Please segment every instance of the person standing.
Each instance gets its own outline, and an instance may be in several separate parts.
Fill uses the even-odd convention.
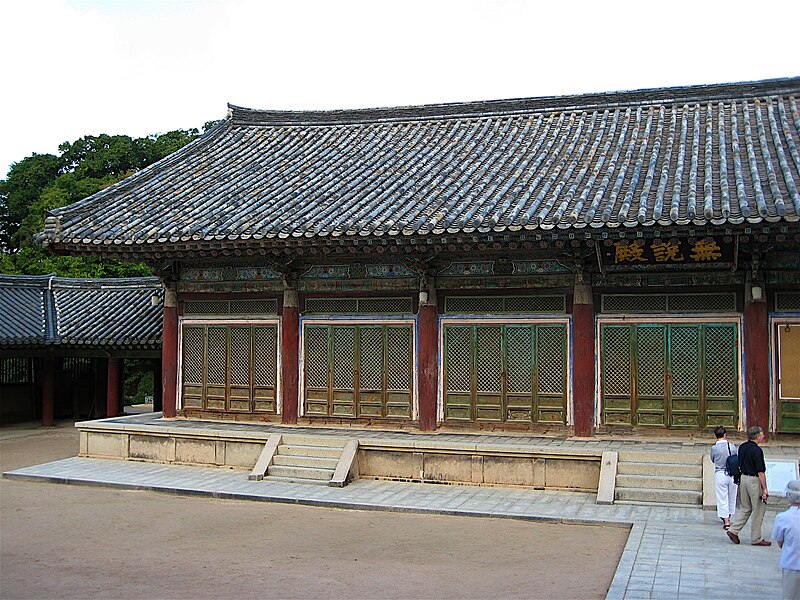
[[[747,429],[748,440],[741,445],[738,452],[740,468],[742,472],[739,488],[739,510],[735,511],[733,523],[726,532],[731,541],[736,544],[741,543],[738,535],[752,515],[751,528],[751,545],[758,546],[771,546],[771,542],[762,538],[761,532],[768,494],[765,473],[766,469],[763,452],[759,445],[765,438],[762,427],[754,426]]]
[[[718,518],[722,520],[724,529],[728,530],[730,526],[730,517],[734,514],[738,487],[731,476],[726,473],[726,462],[729,456],[737,452],[736,444],[732,444],[727,440],[726,429],[722,426],[717,426],[714,431],[717,441],[711,448],[710,457],[715,466],[715,487]]]
[[[791,505],[789,509],[777,515],[774,522],[772,537],[781,549],[780,566],[782,570],[783,600],[800,600],[800,480],[792,480],[787,486],[786,496]]]

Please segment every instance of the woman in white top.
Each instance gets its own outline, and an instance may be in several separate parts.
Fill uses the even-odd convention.
[[[729,529],[731,516],[735,510],[738,486],[734,483],[733,478],[725,473],[725,468],[727,457],[738,452],[736,445],[728,442],[725,427],[717,426],[714,431],[717,441],[712,447],[710,457],[715,466],[715,485],[717,508],[717,513],[723,523],[724,529]]]

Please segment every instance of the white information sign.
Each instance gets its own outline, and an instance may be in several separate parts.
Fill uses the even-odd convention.
[[[800,475],[797,460],[785,459],[774,459],[772,460],[765,460],[766,468],[766,478],[769,495],[777,496],[785,496],[786,487],[789,481],[800,479]]]

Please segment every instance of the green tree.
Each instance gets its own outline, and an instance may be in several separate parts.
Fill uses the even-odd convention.
[[[0,253],[4,254],[13,253],[18,250],[18,244],[13,240],[21,224],[27,215],[29,206],[36,202],[43,190],[54,182],[60,171],[60,162],[56,156],[49,154],[34,154],[13,164],[6,180],[0,180]]]
[[[149,275],[151,270],[145,265],[102,260],[96,257],[54,256],[33,241],[33,236],[42,230],[46,213],[84,198],[165,157],[197,137],[198,129],[180,130],[135,139],[121,135],[84,136],[72,143],[66,142],[59,147],[60,155],[33,155],[13,165],[7,180],[0,181],[0,268],[2,272],[22,274],[43,274],[52,272],[65,277],[121,277]]]

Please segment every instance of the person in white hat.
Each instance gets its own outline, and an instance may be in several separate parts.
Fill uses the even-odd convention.
[[[787,485],[786,496],[791,504],[790,508],[775,517],[772,539],[777,542],[781,550],[780,566],[782,570],[782,577],[783,599],[788,600],[800,600],[800,480],[793,480]]]

